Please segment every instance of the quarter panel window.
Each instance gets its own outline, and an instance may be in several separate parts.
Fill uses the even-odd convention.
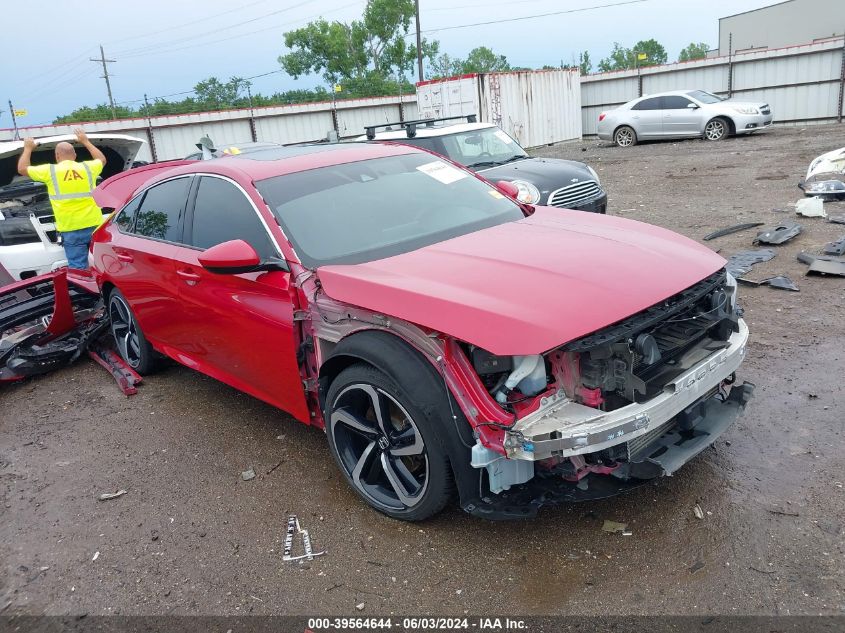
[[[248,198],[233,184],[220,178],[201,177],[194,207],[191,244],[197,248],[206,249],[226,241],[241,239],[250,244],[263,259],[277,254],[265,228]]]
[[[132,233],[134,226],[136,213],[144,196],[143,195],[139,195],[131,201],[118,213],[113,222],[122,233]]]
[[[137,214],[135,229],[135,233],[142,236],[173,242],[181,242],[180,218],[184,210],[190,183],[189,176],[168,181],[154,186],[148,190]]]
[[[654,98],[646,99],[635,104],[631,109],[634,110],[658,110],[662,109],[662,102],[663,98],[659,97]]]

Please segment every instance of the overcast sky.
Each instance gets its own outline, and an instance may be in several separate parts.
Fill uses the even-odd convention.
[[[365,0],[246,0],[238,4],[227,0],[144,0],[140,2],[89,0],[82,11],[78,2],[52,2],[47,5],[8,1],[3,8],[3,36],[0,40],[0,128],[12,127],[6,100],[11,99],[15,108],[29,110],[19,125],[44,124],[81,106],[107,102],[101,66],[87,60],[99,54],[98,46],[103,43],[107,57],[118,61],[110,66],[115,101],[126,102],[187,91],[205,77],[251,76],[279,69],[277,58],[284,50],[282,34],[322,15],[329,20],[350,20],[359,16]],[[530,67],[574,61],[581,50],[588,50],[595,64],[609,53],[615,40],[628,47],[638,40],[654,38],[666,47],[670,61],[675,61],[681,48],[695,40],[718,46],[718,18],[772,4],[772,0],[648,0],[638,3],[513,22],[437,31],[445,27],[617,3],[623,0],[420,0],[422,29],[426,37],[440,40],[442,52],[461,57],[473,48],[483,44],[506,56],[511,65]],[[281,72],[253,80],[253,91],[266,93],[316,85],[321,79],[313,76],[295,80]]]

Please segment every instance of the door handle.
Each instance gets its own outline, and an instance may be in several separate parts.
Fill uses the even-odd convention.
[[[200,275],[189,270],[181,269],[176,271],[176,274],[181,278],[185,280],[189,285],[193,285],[197,283],[202,279]]]
[[[134,261],[134,257],[131,254],[123,252],[117,252],[116,250],[115,255],[118,260],[123,262],[130,263]]]

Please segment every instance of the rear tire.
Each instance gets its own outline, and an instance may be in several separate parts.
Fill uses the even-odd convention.
[[[707,122],[704,131],[704,139],[708,141],[718,141],[723,140],[728,136],[730,129],[730,125],[726,118],[718,117]]]
[[[614,133],[613,139],[615,144],[620,147],[630,147],[637,144],[637,135],[633,128],[629,126],[620,126]]]
[[[111,330],[119,355],[133,370],[143,375],[154,372],[159,365],[157,356],[152,347],[146,339],[131,310],[127,301],[120,291],[115,288],[110,293],[108,299],[108,313],[111,324]]]
[[[355,364],[341,371],[328,388],[325,408],[326,432],[331,453],[349,484],[373,508],[393,518],[409,521],[420,521],[439,513],[454,495],[454,481],[446,452],[437,439],[438,423],[430,418],[434,411],[419,409],[403,387],[391,377],[367,364]]]

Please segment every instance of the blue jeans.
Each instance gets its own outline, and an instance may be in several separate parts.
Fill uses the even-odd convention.
[[[69,268],[79,269],[83,270],[88,269],[88,250],[92,235],[94,231],[97,227],[90,227],[82,229],[61,233],[63,246],[68,263]]]

